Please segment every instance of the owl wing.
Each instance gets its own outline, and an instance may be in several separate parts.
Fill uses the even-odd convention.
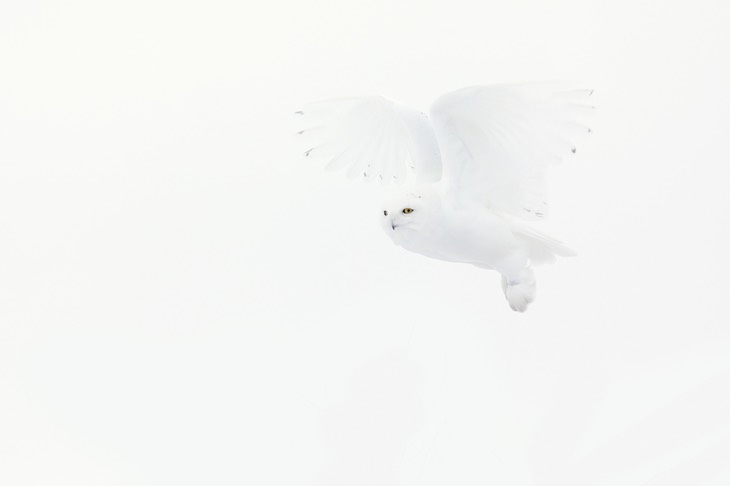
[[[414,110],[382,96],[365,97],[331,100],[313,103],[295,113],[302,127],[298,134],[307,144],[303,156],[324,159],[328,170],[343,170],[350,177],[389,183],[394,182],[399,183],[414,175],[419,182],[435,181],[441,178],[441,160],[437,140],[430,121],[425,113]]]
[[[585,118],[594,108],[586,103],[593,90],[570,89],[552,84],[523,84],[468,87],[443,95],[434,102],[430,111],[431,117],[441,150],[449,196],[462,201],[475,201],[499,212],[527,220],[537,220],[547,214],[545,174],[547,167],[576,151],[574,141],[580,136],[591,131],[585,123]]]

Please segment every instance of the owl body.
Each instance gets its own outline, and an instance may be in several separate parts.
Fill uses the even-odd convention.
[[[495,270],[502,275],[502,289],[512,309],[523,312],[535,297],[535,278],[530,266],[531,241],[508,220],[485,207],[474,204],[461,205],[443,204],[438,196],[433,194],[420,194],[416,191],[388,202],[383,210],[382,227],[395,244],[409,251],[432,258],[451,262],[471,264],[481,268]]]
[[[397,199],[386,204],[388,216],[384,216],[384,230],[395,244],[405,249],[428,257],[452,262],[472,264],[484,268],[504,268],[500,263],[506,260],[515,259],[522,249],[520,243],[510,230],[508,222],[491,212],[487,208],[474,205],[456,206],[445,204],[422,203],[424,197],[439,197],[433,195],[419,197],[417,192]],[[403,209],[412,209],[410,213],[404,214]]]

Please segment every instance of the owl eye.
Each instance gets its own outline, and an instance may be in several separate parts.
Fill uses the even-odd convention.
[[[389,215],[388,214],[387,210],[385,210],[383,211],[384,215],[385,216]]]
[[[413,212],[414,210],[411,208],[404,208],[402,212],[405,214],[409,214]]]

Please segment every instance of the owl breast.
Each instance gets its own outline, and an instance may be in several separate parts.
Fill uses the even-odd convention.
[[[466,218],[459,214],[445,214],[445,217],[418,227],[398,227],[394,230],[388,231],[389,235],[396,245],[400,246],[407,250],[432,258],[446,261],[468,263],[483,266],[490,266],[498,259],[502,258],[514,250],[514,237],[501,220],[476,217],[473,214]]]

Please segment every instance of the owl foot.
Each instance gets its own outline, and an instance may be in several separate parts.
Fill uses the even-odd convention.
[[[530,303],[534,301],[536,292],[536,287],[534,277],[530,274],[528,278],[520,282],[510,283],[503,275],[502,280],[502,288],[506,298],[512,310],[518,312],[524,312]]]

